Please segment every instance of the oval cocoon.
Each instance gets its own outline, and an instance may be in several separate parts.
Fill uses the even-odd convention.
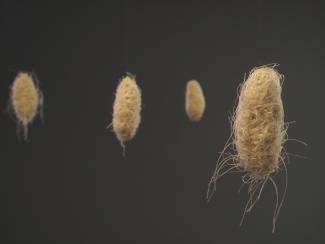
[[[11,102],[14,109],[16,115],[18,119],[21,123],[26,124],[30,123],[35,117],[38,112],[39,107],[41,104],[41,95],[39,90],[32,78],[31,74],[24,72],[20,72],[16,77],[13,83],[11,91]]]
[[[118,139],[122,143],[131,140],[135,135],[139,126],[141,119],[141,92],[136,82],[135,77],[129,74],[122,78],[118,86],[116,91],[116,95],[113,107],[113,119],[112,126],[113,124],[113,129]]]
[[[265,66],[251,70],[248,78],[243,84],[240,94],[234,122],[235,145],[238,153],[240,166],[246,171],[251,172],[257,176],[264,177],[276,171],[279,165],[280,155],[284,141],[285,132],[284,125],[284,113],[281,95],[281,81],[282,77],[274,68]]]
[[[190,120],[195,122],[200,121],[204,113],[206,105],[204,94],[202,89],[201,86],[198,81],[194,80],[189,80],[186,87],[185,102],[185,108],[187,115]]]

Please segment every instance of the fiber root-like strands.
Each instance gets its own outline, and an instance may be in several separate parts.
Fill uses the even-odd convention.
[[[186,87],[185,102],[185,109],[188,117],[191,121],[196,122],[200,121],[204,113],[206,105],[206,103],[203,91],[201,86],[199,82],[195,80],[189,80]]]
[[[244,173],[242,180],[244,185],[248,185],[248,190],[249,198],[246,205],[242,221],[246,213],[250,212],[258,200],[267,181],[270,181],[274,187],[276,195],[276,206],[273,218],[273,232],[274,230],[276,221],[286,193],[286,185],[280,202],[278,198],[278,189],[272,177],[279,171],[280,164],[282,161],[286,175],[286,183],[287,185],[287,172],[283,157],[283,144],[286,139],[286,130],[284,122],[284,114],[281,96],[281,88],[283,77],[275,70],[276,65],[267,65],[255,68],[251,71],[246,81],[242,84],[237,106],[232,121],[232,133],[224,149],[221,153],[214,173],[210,181],[207,196],[210,199],[215,190],[216,181],[225,174],[229,172],[240,172]]]
[[[42,111],[43,103],[43,95],[39,87],[38,81],[35,74],[27,72],[19,72],[15,79],[11,88],[11,92],[10,103],[12,107],[17,119],[18,129],[23,128],[24,139],[27,140],[28,136],[28,125],[33,122],[34,119],[39,112],[42,117],[43,113]]]

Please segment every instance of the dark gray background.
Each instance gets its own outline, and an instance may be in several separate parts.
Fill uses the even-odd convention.
[[[0,119],[0,137],[1,153],[0,176],[1,203],[0,218],[1,228],[0,243],[204,243],[324,243],[324,179],[325,167],[321,145],[324,139],[324,116],[323,107],[325,51],[324,6],[321,1],[289,2],[276,3],[272,1],[186,1],[178,2],[159,1],[108,1],[104,4],[82,3],[77,4],[22,1],[3,1],[0,5],[0,104],[2,112]],[[230,133],[228,118],[235,104],[236,90],[246,73],[253,67],[274,62],[280,64],[280,71],[286,75],[283,91],[286,121],[296,121],[288,130],[289,137],[307,142],[307,147],[295,142],[286,143],[287,152],[304,155],[307,159],[292,157],[288,166],[289,184],[286,199],[282,209],[275,234],[271,234],[275,192],[269,183],[265,188],[262,198],[240,228],[238,226],[247,196],[245,192],[236,194],[242,178],[237,174],[225,176],[217,185],[217,193],[208,205],[205,198],[208,181],[215,167],[216,159]],[[10,86],[16,74],[15,70],[34,70],[38,76],[45,96],[45,120],[43,124],[38,118],[30,128],[30,143],[19,142],[14,117],[6,112]],[[127,71],[135,74],[143,93],[142,123],[135,139],[127,144],[126,157],[122,158],[122,150],[114,134],[104,128],[110,123],[115,90],[118,80]],[[188,79],[198,79],[202,84],[207,100],[206,114],[200,123],[194,124],[187,120],[184,110],[184,88]],[[282,190],[284,173],[275,178]]]

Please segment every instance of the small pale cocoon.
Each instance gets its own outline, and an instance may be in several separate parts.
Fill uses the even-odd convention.
[[[131,140],[135,135],[139,126],[141,119],[141,92],[137,84],[134,75],[128,74],[122,78],[118,86],[116,91],[116,95],[113,107],[113,121],[112,123],[113,129],[118,139],[122,144],[127,141]]]
[[[206,105],[205,99],[203,91],[199,82],[195,80],[190,80],[192,81],[188,81],[186,88],[185,99],[185,109],[188,117],[191,121],[196,122],[200,121],[204,113]]]
[[[27,140],[27,129],[28,125],[33,121],[42,106],[43,100],[43,96],[36,82],[33,78],[31,73],[25,72],[19,72],[15,79],[11,88],[11,104],[18,121],[19,125],[23,128],[25,137]]]

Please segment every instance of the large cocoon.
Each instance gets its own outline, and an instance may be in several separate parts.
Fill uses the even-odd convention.
[[[200,121],[204,113],[206,104],[205,99],[202,88],[201,87],[198,81],[194,80],[190,80],[192,81],[188,81],[186,88],[185,99],[185,108],[187,115],[190,120],[195,122]]]
[[[276,171],[279,165],[279,161],[285,134],[284,125],[284,115],[283,106],[281,98],[281,80],[282,76],[274,69],[266,66],[252,70],[248,78],[243,84],[239,98],[238,106],[236,112],[233,126],[234,130],[235,141],[234,141],[239,158],[239,164],[245,171],[249,171],[254,175],[260,177],[267,176]]]
[[[11,103],[19,123],[24,129],[25,140],[27,136],[27,127],[29,123],[31,123],[39,111],[39,110],[42,105],[43,101],[43,97],[38,85],[35,80],[33,80],[32,74],[27,72],[20,72],[16,77],[11,88]]]
[[[117,88],[116,95],[113,107],[113,119],[112,126],[113,124],[113,129],[119,141],[123,144],[123,142],[131,140],[135,135],[139,126],[141,119],[141,92],[136,82],[135,77],[130,74],[128,74],[122,78]]]
[[[264,185],[268,182],[272,183],[276,197],[275,206],[273,217],[273,233],[275,230],[275,225],[286,193],[287,185],[287,169],[284,161],[281,155],[283,146],[286,139],[286,130],[284,120],[284,113],[281,95],[283,75],[279,74],[274,65],[268,65],[255,68],[251,71],[248,77],[241,86],[238,102],[233,119],[233,132],[221,153],[217,162],[216,168],[210,181],[207,194],[207,199],[211,198],[216,189],[216,181],[229,172],[243,172],[242,181],[244,185],[248,185],[248,189],[249,198],[247,201],[241,221],[242,223],[246,213],[249,213],[260,198]],[[285,180],[284,190],[280,201],[279,197],[279,193],[277,185],[273,178],[280,166],[281,161],[285,170]]]

